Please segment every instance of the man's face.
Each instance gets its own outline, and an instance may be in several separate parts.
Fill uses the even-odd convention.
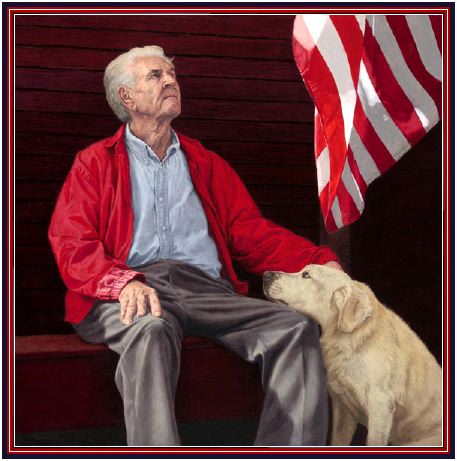
[[[181,100],[180,89],[176,79],[175,71],[174,67],[159,57],[143,57],[135,60],[132,65],[132,70],[136,76],[136,84],[132,89],[131,96],[134,103],[131,110],[132,118],[139,117],[144,117],[151,118],[157,121],[164,120],[171,120],[178,116],[181,112]]]

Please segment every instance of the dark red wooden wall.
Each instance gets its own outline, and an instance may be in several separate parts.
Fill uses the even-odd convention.
[[[319,240],[320,224],[312,149],[313,131],[313,107],[293,61],[291,42],[293,16],[75,16],[30,15],[16,17],[16,218],[16,334],[53,333],[71,331],[63,321],[63,288],[47,242],[46,232],[55,199],[77,151],[94,141],[112,134],[119,124],[105,101],[102,80],[104,66],[118,54],[134,46],[156,44],[164,47],[168,55],[174,56],[183,95],[183,112],[175,124],[176,128],[198,139],[228,160],[243,178],[265,215],[315,241]],[[441,158],[440,127],[437,127],[386,175],[369,188],[365,215],[342,236],[332,240],[343,249],[355,277],[370,284],[381,299],[406,318],[439,356],[441,349]]]

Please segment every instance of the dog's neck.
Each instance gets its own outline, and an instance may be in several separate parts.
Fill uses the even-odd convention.
[[[350,333],[346,333],[339,330],[337,324],[335,323],[322,328],[322,332],[320,340],[324,356],[326,355],[330,357],[336,354],[340,355],[345,354],[351,355],[356,351],[361,348],[366,341],[373,333],[379,320],[382,311],[378,309],[374,309],[372,315],[366,319],[362,325]]]

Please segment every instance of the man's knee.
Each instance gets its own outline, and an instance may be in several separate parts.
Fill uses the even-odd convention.
[[[304,343],[309,345],[314,344],[318,344],[319,340],[319,328],[317,323],[313,319],[306,315],[298,312],[293,312],[290,321],[290,337],[296,337],[303,341]]]
[[[276,324],[277,328],[281,324],[286,330],[289,329],[291,333],[294,332],[298,332],[302,334],[311,338],[318,339],[319,335],[319,328],[316,322],[311,318],[307,315],[297,311],[288,308],[284,308],[283,310],[279,312],[280,321]],[[273,325],[277,322],[273,322]]]
[[[135,329],[135,335],[136,337],[144,340],[166,342],[179,343],[182,339],[182,330],[177,320],[173,316],[159,317],[155,317],[149,314],[137,319],[131,326],[131,327]]]

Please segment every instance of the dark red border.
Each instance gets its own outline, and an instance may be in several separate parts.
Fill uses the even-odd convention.
[[[254,7],[213,8],[193,6],[166,7],[130,7],[116,6],[78,7],[24,6],[18,5],[7,7],[8,41],[8,177],[8,227],[7,284],[8,290],[6,319],[7,323],[8,365],[8,399],[7,418],[8,428],[4,428],[8,435],[6,455],[32,456],[41,454],[58,455],[94,454],[95,455],[137,454],[176,455],[212,455],[228,457],[237,457],[243,454],[248,455],[309,455],[316,454],[332,456],[333,455],[378,455],[375,457],[390,457],[394,455],[418,455],[422,457],[446,457],[451,454],[451,413],[449,405],[451,388],[450,359],[450,284],[449,277],[451,272],[450,237],[450,190],[451,172],[449,167],[450,159],[450,133],[449,126],[451,114],[449,101],[451,78],[450,69],[451,59],[449,47],[450,41],[450,19],[454,12],[450,6],[439,4],[435,7],[430,6],[405,8],[385,7],[348,7],[344,6],[320,7]],[[443,424],[444,448],[434,448],[382,447],[378,448],[360,447],[319,448],[305,447],[284,447],[279,448],[257,447],[171,447],[167,448],[105,447],[26,447],[22,448],[14,446],[14,271],[13,263],[14,249],[14,53],[14,15],[19,14],[103,14],[150,13],[163,14],[167,13],[184,14],[212,13],[217,14],[291,14],[312,12],[329,13],[341,12],[346,14],[375,13],[387,14],[391,13],[404,14],[408,13],[443,14],[443,270],[443,409],[444,413]]]

